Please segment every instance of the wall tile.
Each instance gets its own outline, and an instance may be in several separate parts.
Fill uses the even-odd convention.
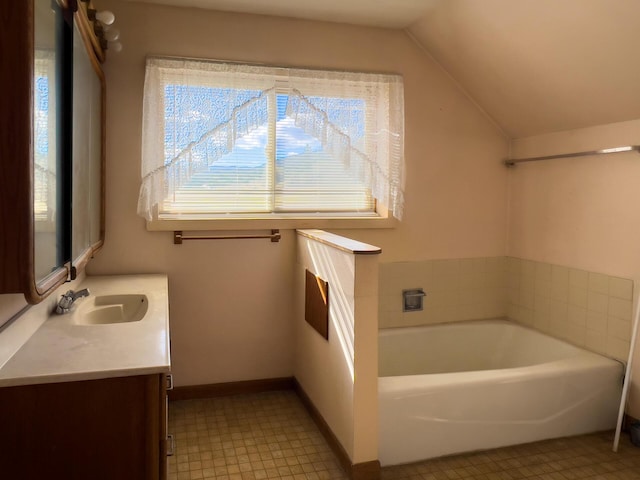
[[[608,310],[609,315],[630,321],[632,317],[632,301],[618,298],[614,297],[609,297]]]
[[[548,332],[550,327],[550,315],[548,311],[547,312],[538,310],[534,310],[533,326],[537,329],[544,332]]]
[[[525,325],[533,327],[534,325],[534,313],[533,309],[528,308],[524,307],[521,307],[519,312],[520,322],[524,324]]]
[[[552,265],[545,263],[536,263],[536,282],[542,282],[546,283],[550,282],[552,273]]]
[[[533,308],[534,304],[534,290],[528,289],[521,289],[519,293],[519,305],[528,308]]]
[[[587,329],[600,334],[606,334],[607,330],[607,318],[606,314],[592,311],[587,311]]]
[[[520,273],[522,277],[530,277],[535,278],[536,266],[536,262],[528,260],[522,260],[521,262]]]
[[[554,266],[552,266],[551,291],[551,297],[552,299],[564,302],[568,302],[569,280],[569,268]]]
[[[450,259],[417,262],[397,262],[381,265],[379,272],[379,290],[380,300],[379,311],[380,325],[385,327],[429,324],[463,320],[507,316],[507,257],[490,257],[492,258]],[[420,312],[410,312],[402,313],[402,289],[423,288],[427,295],[424,300],[424,310]]]
[[[620,358],[626,346],[628,352],[632,311],[633,284],[631,280],[555,265],[513,258],[508,258],[506,262],[508,270],[507,279],[519,282],[515,284],[509,283],[507,293],[507,317],[515,321],[532,326],[541,331],[603,354]],[[531,274],[535,266],[533,308],[530,295],[532,278]],[[516,277],[513,272],[520,272]]]
[[[572,343],[606,355],[625,360],[628,353],[631,327],[633,288],[632,280],[562,266],[510,257],[435,260],[422,262],[402,262],[380,265],[379,298],[379,315],[381,328],[400,326],[424,325],[473,319],[505,317]],[[427,293],[424,312],[402,313],[402,288],[423,287]]]
[[[402,312],[402,297],[399,295],[379,295],[379,308],[380,312],[391,313],[398,312]]]
[[[607,324],[607,335],[621,340],[630,341],[631,335],[631,323],[632,322],[613,317],[609,317]]]
[[[609,296],[628,300],[632,300],[633,285],[633,281],[629,279],[620,278],[616,277],[609,277]]]
[[[567,333],[565,338],[572,343],[579,346],[585,346],[586,342],[586,329],[582,326],[571,323],[569,323],[567,327]]]
[[[575,287],[587,289],[588,287],[588,272],[582,270],[574,269],[569,269],[569,279],[570,285]]]
[[[437,260],[433,261],[433,277],[434,283],[432,286],[433,289],[443,290],[447,290],[459,288],[460,274],[460,259],[452,259],[450,260]]]
[[[587,312],[586,308],[582,307],[578,307],[573,305],[568,305],[568,311],[567,318],[569,323],[580,326],[585,330],[587,322],[586,321]]]
[[[603,335],[601,331],[598,331],[587,329],[585,339],[585,347],[593,351],[606,354],[607,348],[607,339],[606,335]]]
[[[568,303],[552,299],[550,305],[550,319],[552,323],[559,323],[567,321],[568,309]]]
[[[572,305],[586,308],[587,304],[588,292],[586,288],[574,286],[570,284],[569,289],[569,304]]]
[[[618,339],[614,337],[607,337],[607,344],[606,353],[611,356],[619,360],[627,362],[630,346],[630,342],[628,341]]]
[[[509,274],[514,274],[518,276],[520,275],[522,261],[518,258],[514,257],[507,257],[507,270]]]
[[[534,310],[545,314],[548,316],[550,312],[551,299],[548,297],[536,295],[534,303]]]
[[[514,303],[510,303],[507,308],[507,317],[512,320],[517,321],[519,320],[519,316],[518,311],[519,313],[519,307]]]
[[[593,311],[601,313],[608,313],[608,303],[609,299],[607,295],[599,293],[592,291],[588,291],[588,299],[587,308],[589,311]]]
[[[588,288],[589,292],[595,292],[607,295],[609,294],[609,277],[603,274],[591,272],[589,273]]]

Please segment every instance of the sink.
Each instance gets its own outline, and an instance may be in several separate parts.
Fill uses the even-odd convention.
[[[116,295],[89,296],[81,301],[73,315],[75,323],[79,325],[98,325],[135,322],[142,320],[146,313],[148,308],[148,300],[146,295],[142,294],[122,294]]]

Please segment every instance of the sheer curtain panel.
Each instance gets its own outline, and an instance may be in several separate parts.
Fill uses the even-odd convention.
[[[402,77],[395,75],[311,70],[151,57],[146,62],[143,111],[142,178],[137,213],[148,220],[168,218],[213,218],[236,216],[240,218],[264,215],[369,216],[376,215],[376,208],[385,207],[395,217],[401,220],[404,200],[404,106]]]

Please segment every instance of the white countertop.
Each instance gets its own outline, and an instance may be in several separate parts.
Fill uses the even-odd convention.
[[[144,294],[148,297],[148,309],[143,319],[136,322],[99,325],[78,325],[74,323],[72,314],[51,315],[7,362],[0,369],[0,386],[9,386],[96,379],[170,372],[168,289],[167,275],[88,276],[76,289],[89,288],[91,295]],[[85,299],[79,299],[74,307],[78,307]]]

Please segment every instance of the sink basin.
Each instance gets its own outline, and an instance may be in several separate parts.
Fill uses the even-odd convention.
[[[148,308],[148,300],[145,294],[122,294],[116,295],[90,296],[84,299],[80,305],[78,305],[74,315],[74,322],[79,325],[98,325],[135,322],[142,320],[146,313]]]

